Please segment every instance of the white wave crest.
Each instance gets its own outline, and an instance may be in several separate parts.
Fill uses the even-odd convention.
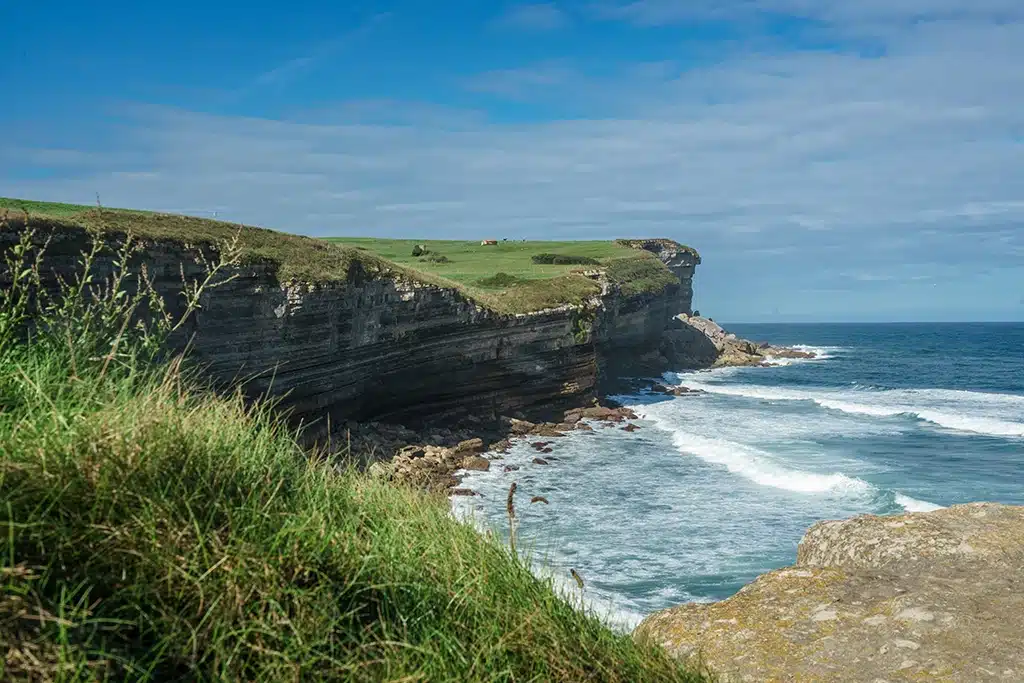
[[[829,493],[843,495],[863,495],[872,489],[871,485],[859,479],[850,477],[840,473],[821,474],[792,469],[777,464],[769,453],[744,444],[700,436],[676,429],[654,417],[654,423],[671,432],[674,445],[682,452],[693,454],[704,461],[723,466],[730,472],[741,476],[757,484],[799,493]]]
[[[984,416],[960,414],[918,408],[911,406],[877,406],[829,400],[814,401],[823,407],[849,413],[880,417],[907,415],[951,430],[1000,437],[1024,437],[1024,423],[1012,422]]]
[[[831,346],[792,345],[791,348],[798,350],[815,354],[814,360],[825,360],[835,358],[835,354],[847,352],[849,349],[845,347]]]
[[[925,501],[920,500],[901,494],[897,493],[894,498],[896,503],[903,507],[907,512],[929,512],[943,508],[943,506],[938,505]]]
[[[880,495],[879,489],[866,481],[840,473],[821,474],[795,469],[778,464],[770,453],[748,445],[721,439],[704,437],[674,428],[671,422],[656,415],[644,415],[645,419],[651,420],[660,428],[671,433],[674,445],[682,452],[691,454],[707,462],[723,466],[729,471],[760,485],[803,494],[828,494],[850,497],[866,498]],[[942,506],[897,492],[892,492],[895,503],[908,512],[927,512],[943,508]]]
[[[847,413],[875,417],[911,416],[950,430],[1000,437],[1024,437],[1024,396],[942,389],[882,390],[859,388],[843,390],[802,390],[738,384],[734,385],[707,381],[691,376],[680,376],[683,385],[717,394],[773,401],[811,401],[822,407]]]

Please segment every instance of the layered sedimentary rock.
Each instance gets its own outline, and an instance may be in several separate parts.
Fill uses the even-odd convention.
[[[273,264],[252,263],[231,270],[232,279],[204,295],[202,307],[175,339],[180,346],[191,339],[191,356],[218,385],[242,384],[247,394],[280,396],[282,405],[303,421],[371,420],[412,423],[425,418],[473,413],[479,415],[550,415],[593,400],[601,349],[657,349],[666,324],[679,310],[689,310],[694,259],[684,262],[671,251],[662,250],[687,281],[629,298],[605,282],[602,295],[585,306],[569,306],[522,315],[503,315],[479,306],[456,290],[415,281],[397,270],[365,269],[357,259],[344,280],[319,284],[279,282]],[[159,290],[171,303],[180,302],[182,268],[186,279],[201,278],[204,272],[194,250],[168,240],[147,243],[141,257]],[[82,230],[61,229],[53,234],[45,263],[48,282],[73,275],[88,238]],[[112,270],[109,255],[98,263],[100,277]],[[17,237],[8,231],[0,236],[8,244]]]
[[[622,244],[656,254],[678,280],[678,284],[673,284],[658,292],[625,296],[613,285],[605,284],[594,324],[595,343],[599,352],[601,379],[614,381],[615,375],[633,372],[658,372],[670,368],[673,360],[664,354],[663,345],[667,330],[675,325],[674,316],[681,314],[688,316],[692,311],[694,273],[701,260],[695,251],[670,240],[651,239],[647,240],[618,240]]]
[[[712,604],[687,604],[651,615],[637,628],[635,638],[653,640],[681,658],[699,657],[725,681],[764,682],[800,681],[866,683],[906,681],[1024,681],[1024,507],[974,502],[932,512],[887,516],[868,515],[813,525],[800,542],[796,565],[763,575],[727,600]]]

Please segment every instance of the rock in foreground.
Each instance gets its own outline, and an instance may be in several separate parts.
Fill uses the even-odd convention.
[[[903,681],[1024,681],[1024,507],[977,503],[930,512],[888,516],[866,515],[843,521],[822,522],[811,527],[800,543],[796,565],[765,574],[727,600],[711,604],[687,604],[651,615],[637,628],[634,637],[661,643],[671,654],[683,658],[699,657],[725,681],[840,681],[844,683],[877,683]]]

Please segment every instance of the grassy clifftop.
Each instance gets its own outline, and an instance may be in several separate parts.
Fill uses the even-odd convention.
[[[345,280],[353,263],[358,262],[368,270],[389,271],[414,280],[456,289],[485,306],[502,313],[525,313],[568,304],[579,304],[601,292],[597,281],[581,275],[580,271],[601,269],[628,295],[660,291],[678,280],[655,255],[614,241],[500,241],[492,245],[482,245],[479,241],[401,240],[366,238],[339,238],[315,239],[259,228],[194,217],[133,210],[0,198],[0,212],[10,211],[14,223],[28,215],[33,224],[42,227],[82,227],[108,232],[132,232],[140,237],[192,244],[227,241],[238,233],[242,260],[274,263],[281,281],[327,282]]]

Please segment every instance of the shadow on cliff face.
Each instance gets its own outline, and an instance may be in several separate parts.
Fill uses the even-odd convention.
[[[691,326],[674,319],[675,325],[668,329],[662,339],[661,352],[673,369],[697,369],[710,367],[717,359],[719,355],[719,350],[710,338],[705,334]]]
[[[651,384],[649,378],[660,377],[663,372],[702,369],[711,367],[719,357],[720,351],[707,335],[691,326],[674,318],[661,337],[660,345],[645,351],[634,349],[599,349],[599,362],[598,393],[603,396],[635,392]]]

